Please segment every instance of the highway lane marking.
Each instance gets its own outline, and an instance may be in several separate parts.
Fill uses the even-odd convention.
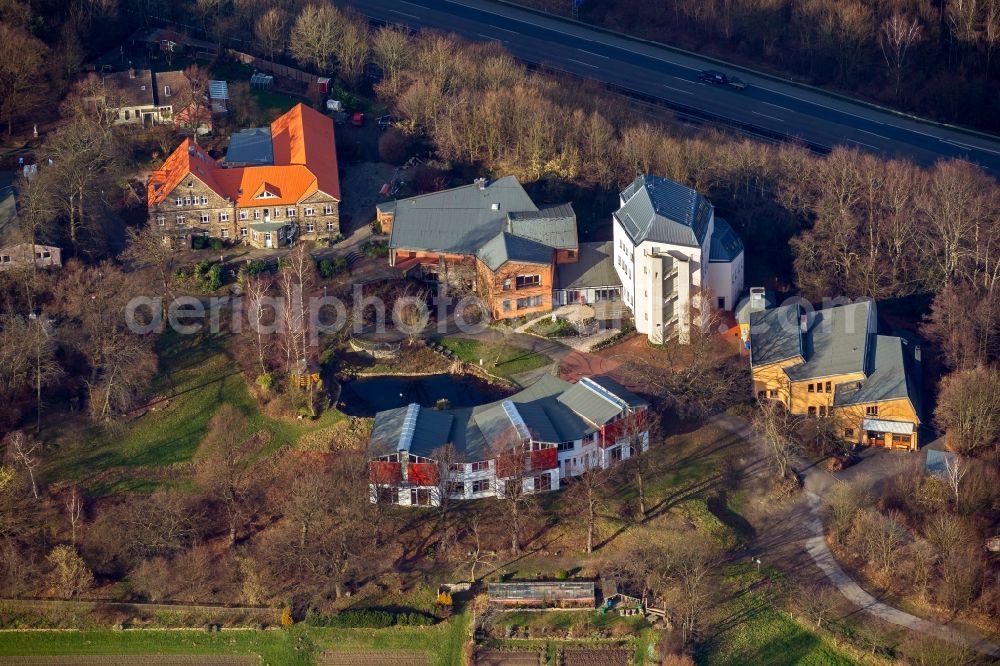
[[[507,43],[504,40],[491,36],[486,35],[481,33],[477,33],[478,36],[484,39],[492,41],[496,41],[502,43]]]
[[[858,131],[873,136],[890,141],[892,141],[892,139],[876,133],[865,130],[859,128]]]
[[[940,138],[940,141],[957,147],[971,151],[980,151],[987,152],[995,154],[1000,154],[1000,152],[985,148],[964,144],[951,140]]]
[[[423,5],[405,0],[397,0],[402,4],[404,4],[409,5],[416,8],[423,9],[427,9],[427,7]]]
[[[853,139],[847,138],[847,141],[860,145],[868,147],[880,152],[881,152],[881,149],[874,145],[855,140]]]
[[[665,84],[660,84],[664,87],[684,94],[692,95],[694,94],[693,92],[681,89]]]
[[[577,48],[577,50],[590,55],[605,59],[611,59],[607,56],[590,51],[581,48]]]
[[[772,116],[755,111],[751,111],[751,113],[780,122],[784,122],[784,120],[780,118]]]
[[[778,105],[762,101],[760,103],[765,105],[785,111],[791,111],[791,109]]]
[[[414,19],[419,21],[421,17],[411,14],[392,9],[386,11],[388,11],[392,13]],[[406,3],[409,4],[411,3]]]
[[[592,68],[598,69],[600,68],[596,65],[578,60],[570,58],[566,58],[567,61],[572,62]]]
[[[493,29],[508,33],[514,35],[521,35],[518,32],[507,29],[497,26],[492,26]]]

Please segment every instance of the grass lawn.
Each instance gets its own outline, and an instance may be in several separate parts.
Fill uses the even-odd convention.
[[[222,339],[208,335],[183,336],[168,332],[161,336],[157,349],[161,369],[150,386],[148,396],[157,399],[156,408],[124,426],[124,431],[111,434],[91,426],[68,422],[52,428],[43,437],[55,449],[47,458],[43,473],[47,479],[78,480],[90,494],[99,495],[122,491],[151,490],[162,482],[161,472],[169,465],[190,461],[206,431],[210,419],[221,405],[229,403],[247,415],[250,432],[264,430],[269,436],[260,454],[265,455],[286,444],[293,444],[304,434],[335,425],[344,416],[335,410],[326,410],[318,420],[280,421],[262,415],[248,390],[244,378],[226,352]],[[93,475],[114,468],[127,468],[135,473],[95,479]]]
[[[444,666],[457,666],[462,663],[463,645],[467,636],[468,616],[458,615],[450,620],[431,627],[398,627],[387,629],[340,629],[299,626],[287,629],[260,632],[233,630],[210,634],[203,631],[159,631],[136,629],[122,631],[0,632],[0,655],[20,655],[179,654],[260,654],[264,664],[279,665],[313,664],[320,653],[326,650],[422,650],[434,655],[434,663]]]
[[[266,118],[276,118],[289,110],[301,101],[303,101],[280,93],[267,90],[253,89],[251,94],[260,109],[262,115]]]
[[[695,656],[698,663],[711,665],[766,664],[773,666],[795,665],[830,666],[848,666],[859,662],[836,646],[825,636],[815,632],[795,620],[777,606],[784,584],[781,574],[765,570],[765,579],[749,565],[733,565],[727,568],[720,582],[721,592],[730,598],[715,610],[708,636]]]
[[[528,329],[529,333],[549,338],[559,338],[570,337],[579,335],[578,329],[571,323],[564,319],[557,319],[554,321],[549,317],[544,317],[531,325]]]
[[[482,358],[484,369],[495,375],[508,379],[515,375],[545,366],[552,362],[549,357],[510,345],[498,344],[483,340],[452,337],[446,337],[436,340],[439,344],[453,352],[460,360],[477,366]]]

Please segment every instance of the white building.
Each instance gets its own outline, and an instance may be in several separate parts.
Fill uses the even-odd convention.
[[[715,217],[713,206],[698,192],[668,179],[652,176],[639,176],[620,194],[620,208],[613,215],[614,266],[622,282],[622,298],[633,314],[637,331],[646,334],[650,341],[658,344],[673,337],[685,343],[690,337],[690,326],[708,309],[733,310],[744,286],[744,254],[742,242],[726,221]]]
[[[520,482],[526,494],[560,489],[563,480],[597,468],[605,469],[648,449],[647,403],[608,377],[585,377],[574,385],[551,375],[543,375],[535,384],[504,400],[471,408],[439,410],[413,404],[377,413],[368,447],[370,495],[373,502],[405,505],[438,506],[443,493],[454,500],[502,497]],[[524,454],[523,463],[517,463],[518,454]]]

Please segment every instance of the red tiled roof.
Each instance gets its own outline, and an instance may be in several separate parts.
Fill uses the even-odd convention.
[[[153,173],[148,184],[148,203],[151,207],[164,201],[189,173],[194,175],[220,196],[235,200],[238,207],[294,204],[319,190],[339,201],[341,198],[332,119],[310,108],[300,104],[271,123],[273,166],[254,166],[228,169],[222,167],[189,139],[185,139],[158,170]],[[275,196],[263,198],[256,198],[265,189]]]

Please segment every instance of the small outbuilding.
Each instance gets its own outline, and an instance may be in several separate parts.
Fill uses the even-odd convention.
[[[550,608],[596,608],[595,584],[591,582],[563,581],[526,581],[521,582],[489,583],[488,588],[488,597],[490,602],[503,606]]]

